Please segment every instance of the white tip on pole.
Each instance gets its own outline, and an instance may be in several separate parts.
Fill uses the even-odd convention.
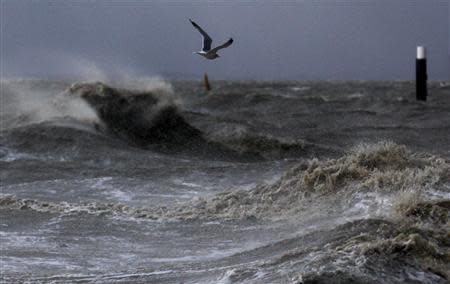
[[[426,59],[426,48],[423,46],[418,46],[417,49],[417,59]]]

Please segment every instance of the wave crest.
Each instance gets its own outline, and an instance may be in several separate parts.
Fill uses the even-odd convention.
[[[328,196],[334,196],[346,199],[350,195],[369,192],[386,193],[394,193],[393,199],[407,190],[424,190],[448,182],[450,174],[450,164],[444,160],[428,154],[418,154],[410,151],[403,146],[390,142],[381,142],[374,144],[364,144],[352,149],[348,154],[340,158],[321,161],[314,159],[300,164],[288,171],[275,184],[265,185],[260,185],[250,190],[224,191],[211,198],[199,198],[171,209],[163,208],[134,208],[116,204],[75,204],[69,205],[65,203],[57,204],[50,203],[46,204],[36,201],[27,201],[5,198],[0,201],[2,207],[12,207],[18,209],[27,208],[37,210],[55,210],[59,212],[80,211],[86,211],[93,214],[103,213],[103,209],[130,217],[143,216],[150,219],[167,218],[185,219],[222,218],[272,217],[280,218],[289,213],[298,213],[298,208],[302,208],[303,201]],[[429,209],[419,211],[409,208],[415,206],[420,203],[408,201],[402,210],[412,216]]]
[[[249,191],[240,190],[221,193],[211,199],[200,199],[184,212],[197,216],[219,216],[235,218],[240,218],[246,216],[275,216],[283,212],[288,212],[296,209],[304,199],[314,194],[337,194],[342,191],[349,193],[355,193],[363,191],[379,191],[388,193],[392,192],[397,193],[407,189],[418,188],[425,189],[446,181],[450,176],[450,164],[443,159],[425,154],[416,154],[410,151],[406,147],[390,142],[383,141],[375,144],[363,144],[354,148],[347,154],[340,158],[321,161],[315,159],[302,163],[285,173],[283,177],[273,185],[261,185]]]
[[[66,93],[70,96],[80,97],[87,101],[96,111],[98,115],[110,131],[137,144],[164,143],[180,144],[194,138],[200,138],[201,132],[187,123],[178,112],[177,108],[173,102],[171,93],[165,93],[164,88],[158,89],[154,92],[149,90],[141,91],[121,89],[114,88],[99,82],[91,83],[73,84]]]

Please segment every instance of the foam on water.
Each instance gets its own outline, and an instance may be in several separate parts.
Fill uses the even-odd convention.
[[[406,148],[391,142],[381,142],[377,144],[364,144],[356,147],[345,156],[341,158],[322,161],[315,159],[295,167],[289,171],[275,184],[259,186],[249,191],[239,191],[223,192],[211,199],[201,200],[193,205],[191,209],[187,208],[185,213],[197,216],[217,216],[237,218],[247,216],[275,216],[279,217],[285,214],[294,214],[301,206],[305,199],[318,198],[322,195],[333,195],[346,196],[353,195],[352,199],[357,198],[359,193],[377,192],[375,198],[380,198],[381,194],[395,193],[420,188],[425,191],[437,185],[448,181],[450,174],[450,164],[443,159],[430,155],[413,153]],[[381,204],[387,202],[381,196]]]

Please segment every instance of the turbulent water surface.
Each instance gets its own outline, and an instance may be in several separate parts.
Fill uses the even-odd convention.
[[[447,83],[431,83],[428,102],[415,102],[414,83],[407,82],[213,82],[213,90],[206,95],[199,82],[167,82],[155,79],[104,83],[84,83],[20,80],[2,81],[0,153],[1,183],[0,208],[1,276],[2,282],[190,283],[450,283],[450,89]]]

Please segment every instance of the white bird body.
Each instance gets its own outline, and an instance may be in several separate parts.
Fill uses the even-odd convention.
[[[216,59],[216,58],[220,57],[217,53],[209,51],[210,52],[199,51],[198,52],[194,52],[194,54],[197,54],[204,57],[204,58],[212,60],[212,59]]]
[[[202,50],[194,53],[204,57],[204,58],[212,60],[217,58],[220,57],[217,53],[219,50],[225,48],[229,46],[233,43],[233,39],[231,37],[228,41],[221,45],[214,48],[211,48],[212,40],[209,36],[200,26],[190,19],[189,19],[191,23],[201,34],[203,38],[203,43]]]

